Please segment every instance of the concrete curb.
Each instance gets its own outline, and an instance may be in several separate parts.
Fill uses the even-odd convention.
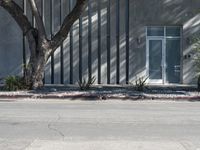
[[[5,99],[10,100],[18,99],[16,100],[23,99],[58,99],[65,100],[63,99],[76,100],[109,100],[113,99],[120,100],[135,100],[133,101],[140,100],[170,100],[177,101],[181,100],[196,101],[200,101],[200,96],[183,96],[179,95],[175,96],[168,96],[167,94],[162,96],[157,96],[145,95],[134,95],[131,96],[129,95],[104,94],[27,94],[29,95],[25,94],[0,94],[0,101],[4,101]]]

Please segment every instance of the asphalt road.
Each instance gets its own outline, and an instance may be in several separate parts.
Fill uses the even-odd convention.
[[[200,102],[176,102],[142,101],[138,102],[130,101],[117,101],[113,100],[107,101],[46,101],[37,100],[33,101],[0,102],[0,150],[82,150],[137,150],[200,150]]]

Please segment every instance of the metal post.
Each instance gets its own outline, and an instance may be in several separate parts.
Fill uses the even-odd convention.
[[[126,14],[125,12],[126,16],[125,18],[126,20],[125,22],[126,26],[125,24],[126,30],[126,84],[130,83],[129,82],[129,0],[126,0]]]
[[[98,84],[101,84],[101,0],[98,0]]]
[[[117,52],[116,56],[117,54],[116,65],[116,83],[119,84],[120,82],[120,0],[117,0],[116,5],[116,54]]]
[[[80,17],[79,20],[79,80],[82,84],[82,17]]]
[[[92,24],[91,19],[91,2],[92,1],[88,0],[88,78],[91,79],[92,75],[92,59],[91,61],[92,57],[92,45],[91,42],[92,44],[91,33],[91,29],[92,31],[91,24]]]
[[[70,84],[73,84],[73,25],[70,31]],[[71,11],[73,6],[73,0],[69,0],[69,11]]]
[[[64,84],[64,61],[63,54],[64,56],[63,48],[63,44],[62,42],[60,49],[60,69],[61,67],[60,74],[60,80],[61,84]],[[62,8],[63,4],[63,0],[60,0],[60,28],[62,26],[63,18],[63,6]]]
[[[45,13],[45,7],[43,6],[45,6],[44,2],[45,4],[44,0],[41,0],[41,14],[44,25],[45,25],[45,21],[44,17]],[[44,74],[43,82],[45,85],[45,71]]]
[[[107,84],[110,84],[110,0],[108,0],[107,3]]]
[[[25,69],[26,65],[26,42],[25,38],[26,40],[24,33],[23,36],[23,73],[25,77],[25,70],[26,68]],[[26,14],[26,0],[23,0],[23,9],[25,16]]]
[[[53,18],[54,14],[54,10],[53,5],[54,7],[53,3],[54,5],[54,0],[51,0],[50,5],[50,23],[51,33],[51,37],[52,39],[54,32],[53,34],[54,30],[54,16]],[[51,84],[54,84],[54,54],[52,54],[51,57]]]

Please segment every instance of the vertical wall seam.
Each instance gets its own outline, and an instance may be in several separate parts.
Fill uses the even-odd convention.
[[[60,70],[61,68],[60,73],[60,80],[61,84],[64,84],[64,65],[63,50],[63,44],[62,42],[60,49]],[[60,27],[61,29],[63,18],[63,8],[62,5],[63,7],[62,3],[63,5],[63,0],[60,0]]]
[[[72,25],[70,32],[70,84],[73,84],[73,27]],[[73,0],[69,0],[69,14],[72,9],[73,5]]]
[[[45,26],[45,22],[44,15],[45,14],[44,11],[45,11],[44,6],[44,0],[41,0],[41,15],[44,26]],[[44,70],[43,78],[43,82],[45,85],[45,72]]]
[[[23,44],[22,42],[23,46],[23,75],[25,76],[26,62],[26,38],[24,34],[23,33],[22,31],[23,37],[23,42],[22,40]],[[23,4],[22,8],[23,6],[23,11],[26,16],[26,0],[24,0],[21,2],[23,3],[22,6]]]
[[[54,21],[54,10],[53,5],[54,7],[53,3],[54,5],[54,0],[51,0],[50,5],[50,22],[51,36],[51,40],[53,38],[54,26],[53,27]],[[51,56],[51,84],[54,84],[54,68],[55,70],[54,65],[54,52]]]
[[[107,3],[107,84],[110,84],[110,76],[111,72],[110,71],[110,0],[108,0]]]
[[[79,21],[79,82],[82,83],[82,16],[80,16]]]
[[[117,61],[116,66],[116,83],[119,84],[120,82],[120,0],[117,0],[116,9],[116,52],[117,58],[116,63]]]
[[[129,0],[126,0],[126,10],[125,8],[126,11],[125,16],[126,22],[125,20],[126,24],[125,26],[126,30],[126,84],[130,83],[129,82]]]
[[[45,20],[44,22],[45,18],[44,20],[45,15],[44,17],[45,12],[44,5],[45,7],[45,3],[44,0],[41,0],[41,12],[42,20],[45,26]]]
[[[88,0],[88,78],[91,79],[92,75],[92,59],[91,61],[92,57],[92,42],[91,35],[92,37],[91,32],[92,28],[91,27],[91,22],[92,24],[91,19],[91,0]]]
[[[101,84],[101,0],[98,0],[98,84]]]

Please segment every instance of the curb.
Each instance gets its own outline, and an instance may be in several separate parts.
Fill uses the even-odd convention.
[[[13,94],[11,95],[0,95],[0,101],[5,101],[5,99],[11,99],[11,100],[15,99],[19,100],[17,99],[59,99],[63,100],[66,99],[75,100],[79,99],[84,100],[109,100],[113,99],[120,100],[135,100],[133,101],[140,100],[170,100],[177,101],[181,100],[196,101],[200,101],[200,96],[164,96],[158,96],[140,95],[135,95],[131,96],[127,95],[118,95],[100,94],[84,94],[66,95],[62,95],[42,94],[38,95],[34,94],[30,95],[24,95],[16,94],[18,95]]]

